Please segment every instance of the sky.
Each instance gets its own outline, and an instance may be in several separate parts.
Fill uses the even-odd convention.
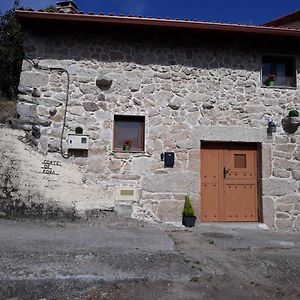
[[[226,22],[248,24],[262,24],[273,19],[287,14],[300,9],[300,0],[207,0],[76,0],[79,10],[87,12],[93,12],[97,13],[101,12],[105,13],[141,15],[142,16],[180,18],[196,19],[205,21]],[[44,8],[50,5],[55,5],[56,0],[20,0],[20,4],[25,7],[30,7],[36,9]],[[13,7],[14,0],[0,0],[0,11],[3,12]]]

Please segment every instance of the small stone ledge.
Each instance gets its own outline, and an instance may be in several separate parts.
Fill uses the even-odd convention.
[[[118,174],[117,175],[113,175],[110,177],[114,179],[125,180],[139,180],[141,177],[139,175],[125,174]]]
[[[257,128],[234,126],[201,126],[194,129],[193,132],[192,140],[197,139],[201,141],[212,141],[233,142],[251,142],[270,143],[267,136],[267,132],[266,128]]]
[[[109,156],[114,158],[117,159],[129,160],[133,158],[142,157],[151,157],[151,155],[145,152],[132,152],[128,153],[124,152],[111,152],[110,151]]]

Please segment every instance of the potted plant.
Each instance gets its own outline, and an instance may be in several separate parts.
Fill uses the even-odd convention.
[[[291,134],[295,133],[300,125],[300,122],[299,113],[297,110],[293,109],[294,110],[289,111],[288,116],[283,118],[281,122],[282,124],[283,130],[287,133]]]
[[[183,215],[182,224],[187,227],[194,227],[195,225],[196,219],[194,210],[191,203],[191,199],[189,194],[186,194],[185,198],[185,202],[183,211]]]
[[[127,138],[124,142],[123,149],[125,152],[129,152],[131,148],[132,144],[132,140],[128,139]]]
[[[269,86],[274,86],[274,84],[276,80],[276,74],[270,74],[269,73],[268,78],[266,81],[266,85]]]
[[[78,134],[83,134],[83,128],[81,127],[76,127],[75,129],[75,133]]]

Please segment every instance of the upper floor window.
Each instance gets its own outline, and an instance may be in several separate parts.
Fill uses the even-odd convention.
[[[131,152],[138,152],[144,151],[145,121],[145,116],[134,116],[114,115],[114,150],[120,151]]]
[[[262,86],[287,87],[296,87],[296,65],[294,57],[276,56],[262,56]]]

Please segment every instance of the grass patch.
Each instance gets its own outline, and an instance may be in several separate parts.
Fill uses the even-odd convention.
[[[6,123],[9,119],[10,118],[16,116],[16,101],[1,101],[1,98],[0,101],[0,123]]]

